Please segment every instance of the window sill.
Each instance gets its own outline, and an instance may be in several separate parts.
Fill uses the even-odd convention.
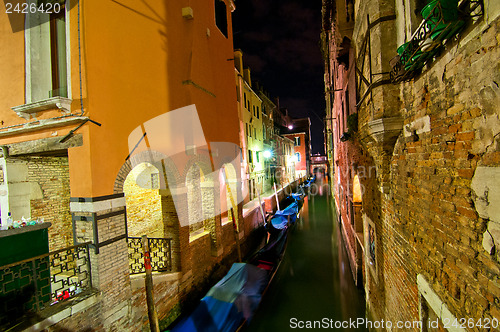
[[[28,121],[32,117],[36,117],[38,112],[53,109],[57,109],[61,110],[65,113],[70,113],[71,109],[71,105],[72,99],[67,98],[63,97],[53,97],[51,98],[27,104],[12,107],[12,110],[16,112],[18,116]]]
[[[56,119],[38,120],[32,121],[22,125],[14,126],[17,128],[0,128],[5,131],[0,131],[0,138],[9,136],[22,134],[39,130],[43,129],[54,128],[69,125],[76,123],[80,123],[88,119],[87,117],[83,116],[71,116],[69,114],[67,118],[61,119]]]
[[[192,233],[189,237],[189,243],[191,243],[197,240],[209,235],[210,233],[209,231],[203,230],[199,230],[197,231]]]

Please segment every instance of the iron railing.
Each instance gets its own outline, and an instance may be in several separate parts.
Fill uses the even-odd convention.
[[[483,15],[483,5],[482,0],[464,0],[455,11],[457,12],[457,17],[449,17],[449,9],[443,8],[440,2],[436,2],[434,6],[430,8],[427,15],[415,31],[408,42],[402,45],[398,49],[398,56],[392,59],[390,64],[391,66],[390,78],[392,82],[399,82],[411,79],[420,72],[426,63],[433,61],[434,57],[440,53],[442,46],[452,39],[465,27],[467,21],[473,17],[478,17]]]
[[[147,238],[150,252],[152,271],[163,272],[173,272],[172,267],[172,239],[168,238]],[[128,237],[128,253],[130,270],[130,274],[134,274],[145,273],[142,239],[141,237]]]
[[[24,320],[26,316],[36,316],[49,309],[53,312],[59,304],[75,298],[81,294],[88,294],[92,289],[91,266],[89,254],[89,242],[54,251],[0,267],[0,330],[12,326]]]

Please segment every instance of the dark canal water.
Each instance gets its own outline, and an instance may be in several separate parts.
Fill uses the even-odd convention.
[[[243,331],[249,332],[294,331],[302,329],[307,330],[364,331],[364,329],[334,328],[336,324],[365,317],[365,304],[362,292],[355,285],[349,267],[348,258],[342,243],[337,217],[332,200],[328,195],[327,189],[321,190],[321,178],[316,183],[320,189],[316,195],[309,194],[305,199],[297,226],[291,233],[285,255],[281,265],[256,314]],[[314,321],[319,321],[314,329]]]

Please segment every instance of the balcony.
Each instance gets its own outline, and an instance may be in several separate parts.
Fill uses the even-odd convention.
[[[421,72],[422,68],[427,64],[433,62],[435,57],[439,55],[445,45],[455,38],[466,26],[472,19],[483,15],[483,5],[482,0],[462,0],[458,6],[456,0],[434,0],[424,7],[421,12],[423,20],[411,37],[409,41],[400,46],[397,50],[398,55],[390,61],[391,69],[390,76],[391,82],[398,82],[410,80]]]
[[[90,242],[54,251],[5,265],[0,267],[0,330],[18,330],[26,328],[58,313],[69,307],[74,306],[93,295],[95,291],[92,287],[89,247]],[[58,316],[64,316],[64,312]]]

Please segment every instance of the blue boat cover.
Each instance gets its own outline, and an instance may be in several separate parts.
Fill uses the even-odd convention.
[[[261,295],[267,283],[267,272],[253,265],[244,263],[234,263],[231,268],[224,278],[219,281],[214,287],[212,287],[192,314],[179,322],[172,330],[173,332],[182,331],[187,331],[191,332],[202,331],[208,332],[217,331],[235,331],[244,319],[250,320],[261,299]]]
[[[279,229],[283,229],[287,227],[288,219],[288,217],[290,217],[290,221],[292,224],[296,220],[299,207],[297,202],[296,201],[292,203],[289,206],[282,210],[277,211],[271,220],[271,222],[274,228]]]

